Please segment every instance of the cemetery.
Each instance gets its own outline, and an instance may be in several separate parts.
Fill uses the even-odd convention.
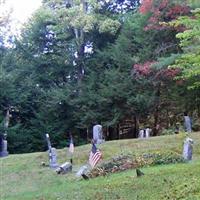
[[[200,0],[11,0],[0,0],[0,200],[163,200],[200,200]]]
[[[1,187],[3,190],[0,197],[7,200],[16,199],[69,199],[91,199],[95,196],[98,199],[133,199],[137,198],[142,199],[182,199],[186,198],[199,199],[200,181],[199,168],[200,164],[199,160],[200,156],[200,141],[199,132],[190,135],[193,141],[193,149],[192,160],[190,156],[186,161],[181,154],[185,154],[185,149],[184,144],[188,141],[184,141],[187,137],[184,133],[171,136],[152,137],[147,140],[135,139],[130,139],[110,141],[100,144],[99,147],[103,153],[103,159],[92,171],[88,171],[86,167],[83,171],[90,179],[86,180],[81,176],[76,175],[82,166],[87,166],[88,155],[91,148],[91,144],[76,147],[73,156],[73,167],[65,173],[58,174],[55,169],[52,169],[49,165],[49,159],[48,152],[34,153],[14,155],[10,155],[1,159],[1,178],[2,176]],[[57,149],[57,162],[60,166],[70,159],[66,156],[67,148],[62,149]],[[138,177],[136,173],[137,168],[145,175]],[[42,161],[47,165],[41,166]],[[65,166],[70,166],[69,161]]]

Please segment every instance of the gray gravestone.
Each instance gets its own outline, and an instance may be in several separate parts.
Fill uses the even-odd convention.
[[[94,127],[93,125],[93,140],[96,144],[100,144],[104,142],[103,137],[103,132],[102,125],[98,124],[97,123]]]
[[[89,172],[90,171],[88,166],[86,165],[83,166],[82,165],[76,174],[76,177],[81,177],[83,173],[84,174],[85,174]]]
[[[183,157],[184,159],[190,161],[188,160],[192,160],[193,146],[193,140],[192,139],[188,137],[188,138],[185,139],[183,149]]]
[[[5,136],[3,137],[2,135],[0,142],[1,143],[0,146],[1,147],[0,150],[0,157],[4,157],[8,156],[7,145],[7,139],[6,141]]]
[[[72,164],[68,162],[66,162],[64,163],[57,168],[56,171],[58,174],[64,174],[72,171]]]
[[[50,168],[54,169],[58,167],[59,165],[57,163],[57,159],[56,148],[51,148],[51,150],[49,152],[49,159],[50,163],[49,164]]]
[[[49,134],[46,134],[46,138],[48,146],[49,160],[49,164],[50,168],[53,168],[54,169],[58,167],[57,160],[56,148],[52,148],[51,145],[50,141]]]
[[[192,123],[190,117],[187,115],[185,115],[184,118],[184,124],[186,131],[186,132],[191,133],[192,131]]]

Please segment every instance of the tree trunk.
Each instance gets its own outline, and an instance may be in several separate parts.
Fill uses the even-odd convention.
[[[83,29],[84,28],[74,28],[75,38],[76,38],[77,52],[77,58],[76,63],[78,68],[77,69],[78,84],[80,87],[85,71],[85,66],[84,62],[85,52],[85,35]],[[85,0],[81,0],[81,9],[84,14],[88,13],[87,12],[87,4]]]
[[[73,30],[76,40],[76,48],[77,58],[75,60],[77,68],[77,69],[76,73],[77,77],[78,86],[80,86],[83,78],[85,69],[84,61],[85,53],[84,55],[85,45],[85,35],[83,29],[83,27],[79,28],[74,27]],[[85,14],[87,13],[88,5],[86,1],[87,0],[81,0],[80,3],[80,12],[84,12],[82,13]],[[73,0],[67,0],[66,2],[66,6],[67,8],[72,7],[76,6],[75,5]]]
[[[159,122],[158,124],[159,120],[159,112],[160,100],[160,96],[161,92],[160,90],[161,84],[159,83],[156,94],[157,101],[156,99],[156,105],[154,113],[154,121],[153,132],[153,136],[157,136],[158,135],[159,127]]]
[[[138,137],[139,129],[139,118],[136,114],[134,117],[134,124],[135,122],[134,126],[134,130],[133,137],[136,138]]]

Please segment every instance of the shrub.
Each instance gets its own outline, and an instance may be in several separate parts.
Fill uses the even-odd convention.
[[[177,153],[173,152],[156,152],[154,153],[147,153],[140,155],[133,155],[135,156],[127,155],[122,155],[115,157],[110,160],[104,162],[99,165],[95,168],[90,171],[88,175],[91,179],[92,178],[99,176],[104,176],[110,173],[113,173],[130,169],[134,169],[145,166],[155,165],[168,164],[181,163],[185,162],[185,161],[181,155]]]

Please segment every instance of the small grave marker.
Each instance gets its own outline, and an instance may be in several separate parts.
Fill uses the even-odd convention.
[[[184,159],[189,161],[192,160],[193,147],[193,143],[194,143],[192,139],[188,137],[187,137],[184,142],[183,151],[183,157]]]

